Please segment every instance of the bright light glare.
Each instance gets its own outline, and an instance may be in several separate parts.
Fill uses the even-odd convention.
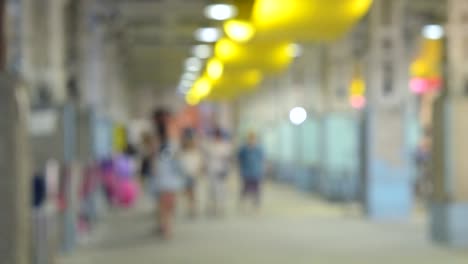
[[[289,51],[291,56],[295,58],[298,57],[300,57],[303,53],[303,49],[301,45],[297,44],[291,44],[289,47]]]
[[[423,27],[422,33],[425,38],[435,40],[441,39],[444,35],[445,34],[444,29],[442,26],[438,25],[428,25]]]
[[[195,81],[198,77],[199,76],[195,73],[191,72],[187,72],[182,75],[182,80],[186,80],[191,82]]]
[[[214,4],[206,7],[204,11],[206,17],[212,19],[221,21],[229,19],[235,17],[237,14],[237,10],[235,6],[226,4]]]
[[[196,72],[200,71],[203,65],[202,66],[202,62],[200,59],[195,57],[190,57],[192,58],[188,58],[185,63],[186,70],[192,72]]]
[[[240,42],[246,42],[250,40],[251,40],[255,33],[255,30],[252,24],[245,22],[236,20],[233,20],[226,22],[224,27],[225,31],[229,38],[230,38],[235,41]]]
[[[203,78],[201,79],[200,79],[194,84],[193,91],[196,96],[200,98],[206,97],[211,91],[211,85],[208,79],[204,78]]]
[[[186,103],[189,105],[193,106],[199,104],[200,100],[200,98],[192,93],[188,93],[186,96]]]
[[[207,73],[209,77],[213,80],[217,80],[218,79],[222,76],[223,72],[223,64],[217,59],[212,59],[208,62],[207,69]]]
[[[221,31],[217,28],[201,28],[195,31],[195,39],[201,42],[205,42],[209,43],[216,42],[221,36]]]
[[[183,77],[191,73],[187,73],[185,74],[184,74],[178,86],[178,91],[183,94],[187,94],[193,85],[195,79],[187,79]],[[196,79],[196,77],[198,76],[194,75]],[[192,78],[192,76],[189,77]]]
[[[199,45],[197,45],[193,47],[192,52],[194,56],[199,58],[202,59],[206,59],[212,56],[213,49],[212,46],[203,44]]]
[[[291,123],[293,123],[295,125],[301,125],[307,118],[307,113],[305,109],[301,107],[295,107],[290,111],[289,116]]]
[[[230,59],[231,59],[236,56],[238,52],[235,44],[230,40],[226,38],[222,39],[216,43],[215,48],[215,56],[223,60]]]

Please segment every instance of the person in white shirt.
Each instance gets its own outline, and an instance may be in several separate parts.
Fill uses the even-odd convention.
[[[181,143],[181,148],[178,154],[178,158],[182,174],[185,180],[185,191],[188,201],[188,213],[189,217],[195,217],[197,204],[196,203],[196,196],[195,194],[197,179],[199,177],[202,167],[202,156],[196,144],[193,130],[188,129],[183,132]]]
[[[216,215],[221,215],[224,213],[226,189],[226,179],[229,173],[230,167],[230,163],[232,156],[232,146],[225,138],[221,130],[222,129],[215,129],[213,139],[209,141],[208,145],[206,147],[206,161],[207,173],[209,184],[209,199],[210,197],[209,213]]]

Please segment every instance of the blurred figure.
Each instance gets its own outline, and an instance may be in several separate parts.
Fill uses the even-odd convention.
[[[226,188],[226,179],[229,173],[232,148],[230,144],[225,138],[221,129],[217,127],[214,131],[212,138],[208,143],[206,150],[206,154],[207,172],[209,184],[209,202],[208,213],[215,215],[222,215],[224,212]]]
[[[202,157],[200,152],[196,144],[193,129],[186,129],[182,136],[181,150],[179,151],[178,158],[183,176],[185,180],[185,191],[188,201],[188,213],[189,217],[195,217],[196,213],[196,198],[195,191],[196,187],[197,179],[201,171],[202,165]]]
[[[166,147],[169,143],[170,139],[170,122],[169,122],[171,115],[169,111],[167,109],[163,108],[158,108],[160,109],[155,110],[153,116],[153,121],[154,127],[158,141],[159,145],[159,151],[161,151],[166,148]]]
[[[431,169],[430,166],[432,155],[431,151],[432,147],[431,137],[432,135],[430,128],[426,128],[423,136],[419,144],[415,154],[415,159],[418,170],[418,175],[416,180],[415,187],[416,195],[424,199],[428,198],[432,190],[432,186],[430,172]]]
[[[242,187],[240,201],[240,205],[243,209],[243,205],[246,199],[250,197],[252,198],[254,206],[259,210],[260,206],[261,183],[264,173],[264,154],[262,149],[257,142],[257,137],[255,133],[251,132],[247,138],[247,143],[241,147],[238,153],[238,157]]]
[[[153,178],[153,190],[154,190],[158,206],[157,207],[158,232],[163,238],[168,239],[172,236],[172,226],[176,203],[176,195],[182,184],[179,172],[179,165],[175,157],[175,143],[168,138],[164,138],[165,142],[160,138],[160,150],[155,159],[155,168]],[[159,124],[163,127],[168,128],[171,124],[171,120],[168,111],[164,112],[168,115],[161,119]]]
[[[142,183],[145,183],[151,176],[153,172],[152,163],[154,156],[156,153],[156,145],[155,141],[153,137],[150,133],[144,133],[142,136],[142,143],[141,156],[142,156],[140,172]]]
[[[117,195],[116,200],[117,204],[126,208],[133,206],[138,198],[139,190],[136,178],[135,177],[136,168],[135,163],[135,157],[136,151],[134,147],[128,144],[122,154],[115,157],[115,163],[116,189],[115,191]]]

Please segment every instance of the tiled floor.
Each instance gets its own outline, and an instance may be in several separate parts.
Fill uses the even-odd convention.
[[[222,219],[214,219],[202,216],[191,222],[180,215],[175,236],[171,241],[163,241],[151,235],[154,227],[151,207],[143,201],[139,207],[127,212],[118,212],[111,214],[90,243],[71,256],[61,258],[59,264],[193,264],[237,264],[316,263],[331,264],[335,263],[364,264],[404,264],[408,263],[441,264],[468,264],[468,252],[434,246],[427,240],[424,219],[420,218],[403,223],[380,223],[370,222],[359,216],[355,208],[328,204],[307,195],[297,193],[284,186],[268,185],[265,192],[264,208],[260,215],[242,215],[236,212],[234,194],[229,201],[229,214]],[[235,194],[235,184],[230,193]]]

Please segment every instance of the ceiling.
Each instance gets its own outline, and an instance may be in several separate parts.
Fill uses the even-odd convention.
[[[196,42],[194,38],[194,32],[197,28],[207,26],[213,23],[204,17],[203,12],[205,6],[211,2],[207,0],[114,0],[117,4],[118,19],[121,30],[121,36],[119,40],[124,52],[126,67],[129,79],[134,86],[149,86],[159,89],[175,88],[179,81],[185,59],[191,55],[191,48]]]
[[[197,28],[216,23],[205,18],[203,14],[203,8],[214,0],[104,0],[113,7],[118,15],[118,24],[120,35],[118,39],[122,52],[129,80],[133,87],[151,87],[157,89],[175,89],[184,68],[184,62],[191,54],[191,48],[196,42],[194,38],[194,32]],[[426,21],[432,21],[437,22],[445,20],[446,8],[446,0],[407,0],[408,8],[407,7],[408,16],[416,18],[419,22],[409,27],[416,28]]]

